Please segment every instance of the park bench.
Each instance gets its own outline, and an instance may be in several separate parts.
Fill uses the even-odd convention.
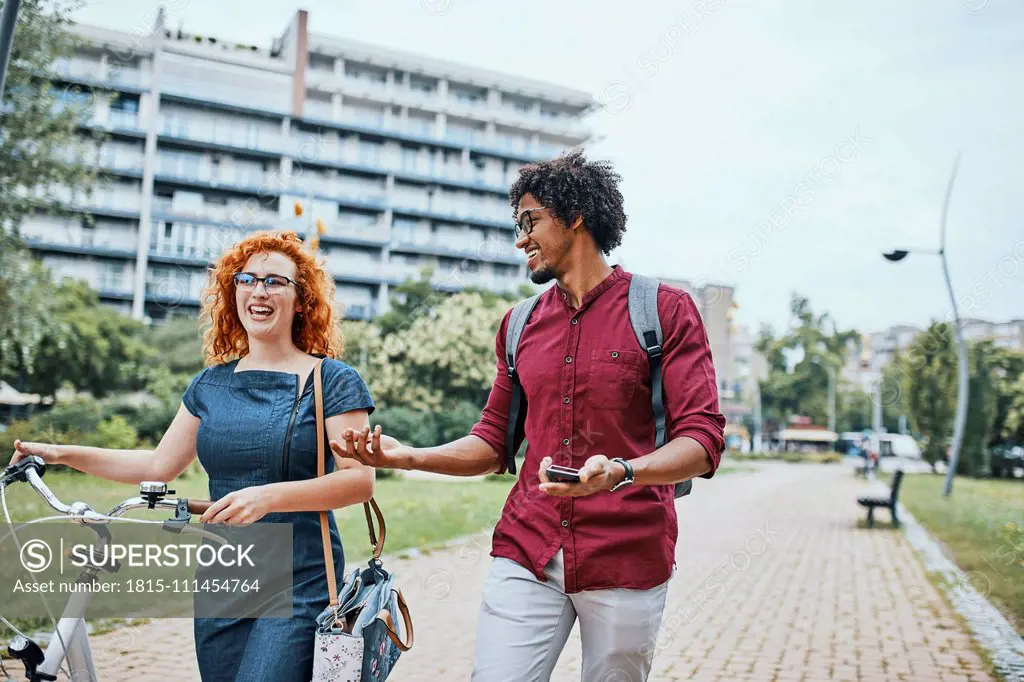
[[[892,483],[890,494],[887,498],[879,497],[860,497],[857,501],[859,505],[867,508],[867,527],[872,529],[874,521],[873,516],[876,507],[886,507],[890,510],[893,526],[899,528],[899,522],[897,514],[898,497],[904,473],[902,469],[895,471]]]

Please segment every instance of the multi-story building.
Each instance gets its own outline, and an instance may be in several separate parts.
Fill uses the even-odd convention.
[[[964,319],[961,326],[965,338],[968,342],[980,340],[992,340],[996,346],[1019,351],[1024,350],[1024,319],[1016,319],[1003,322],[993,322],[977,319]]]
[[[108,134],[95,160],[106,180],[90,197],[68,190],[63,199],[79,213],[73,218],[34,216],[21,226],[27,242],[58,275],[83,278],[98,290],[102,299],[142,318],[161,319],[173,307],[197,308],[208,265],[221,250],[252,230],[292,228],[309,235],[319,219],[325,229],[319,243],[349,317],[366,319],[386,308],[389,287],[432,267],[436,287],[455,290],[468,285],[506,291],[525,281],[525,263],[515,252],[508,188],[522,164],[550,157],[589,138],[581,119],[595,105],[591,96],[580,91],[309,32],[309,15],[302,10],[269,49],[230,43],[169,28],[160,15],[152,32],[140,35],[81,25],[75,28],[86,44],[55,68],[67,88],[69,106],[86,99],[91,105],[82,126]]]
[[[897,353],[908,349],[923,329],[910,325],[896,325],[882,331],[863,335],[860,344],[850,344],[842,374],[846,381],[867,392],[875,391],[884,368],[892,362]],[[1017,319],[1004,322],[994,322],[977,319],[963,319],[960,328],[967,343],[991,339],[997,346],[1015,350],[1024,350],[1024,320]]]
[[[706,330],[713,357],[720,396],[723,400],[737,401],[741,398],[742,390],[741,381],[736,364],[735,331],[732,320],[737,306],[734,299],[734,288],[728,285],[709,283],[696,285],[688,280],[659,277],[660,281],[689,293],[697,306]]]

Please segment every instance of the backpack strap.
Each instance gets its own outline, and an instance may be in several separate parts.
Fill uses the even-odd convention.
[[[627,298],[631,324],[638,341],[648,356],[652,389],[652,406],[656,428],[656,449],[665,445],[667,441],[666,418],[663,393],[662,360],[663,335],[661,326],[657,300],[660,283],[657,279],[633,273]],[[675,497],[681,497],[690,493],[692,486],[692,479],[675,484]]]
[[[506,434],[506,450],[507,472],[516,474],[515,445],[518,435],[524,431],[527,401],[518,374],[516,366],[517,349],[526,325],[540,297],[540,293],[517,304],[512,310],[506,332],[506,348],[507,372],[512,384],[512,394],[508,416],[508,426]]]

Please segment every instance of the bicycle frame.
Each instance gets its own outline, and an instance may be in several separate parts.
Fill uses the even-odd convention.
[[[43,675],[50,675],[55,679],[62,663],[66,658],[71,682],[97,682],[98,678],[90,647],[84,614],[92,597],[92,592],[77,592],[72,594],[59,621],[53,636],[45,651],[44,661],[37,669],[37,674],[41,680]]]

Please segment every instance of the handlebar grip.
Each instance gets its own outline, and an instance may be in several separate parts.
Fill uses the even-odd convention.
[[[212,501],[204,500],[188,500],[187,508],[189,513],[193,514],[202,515],[213,503]]]

